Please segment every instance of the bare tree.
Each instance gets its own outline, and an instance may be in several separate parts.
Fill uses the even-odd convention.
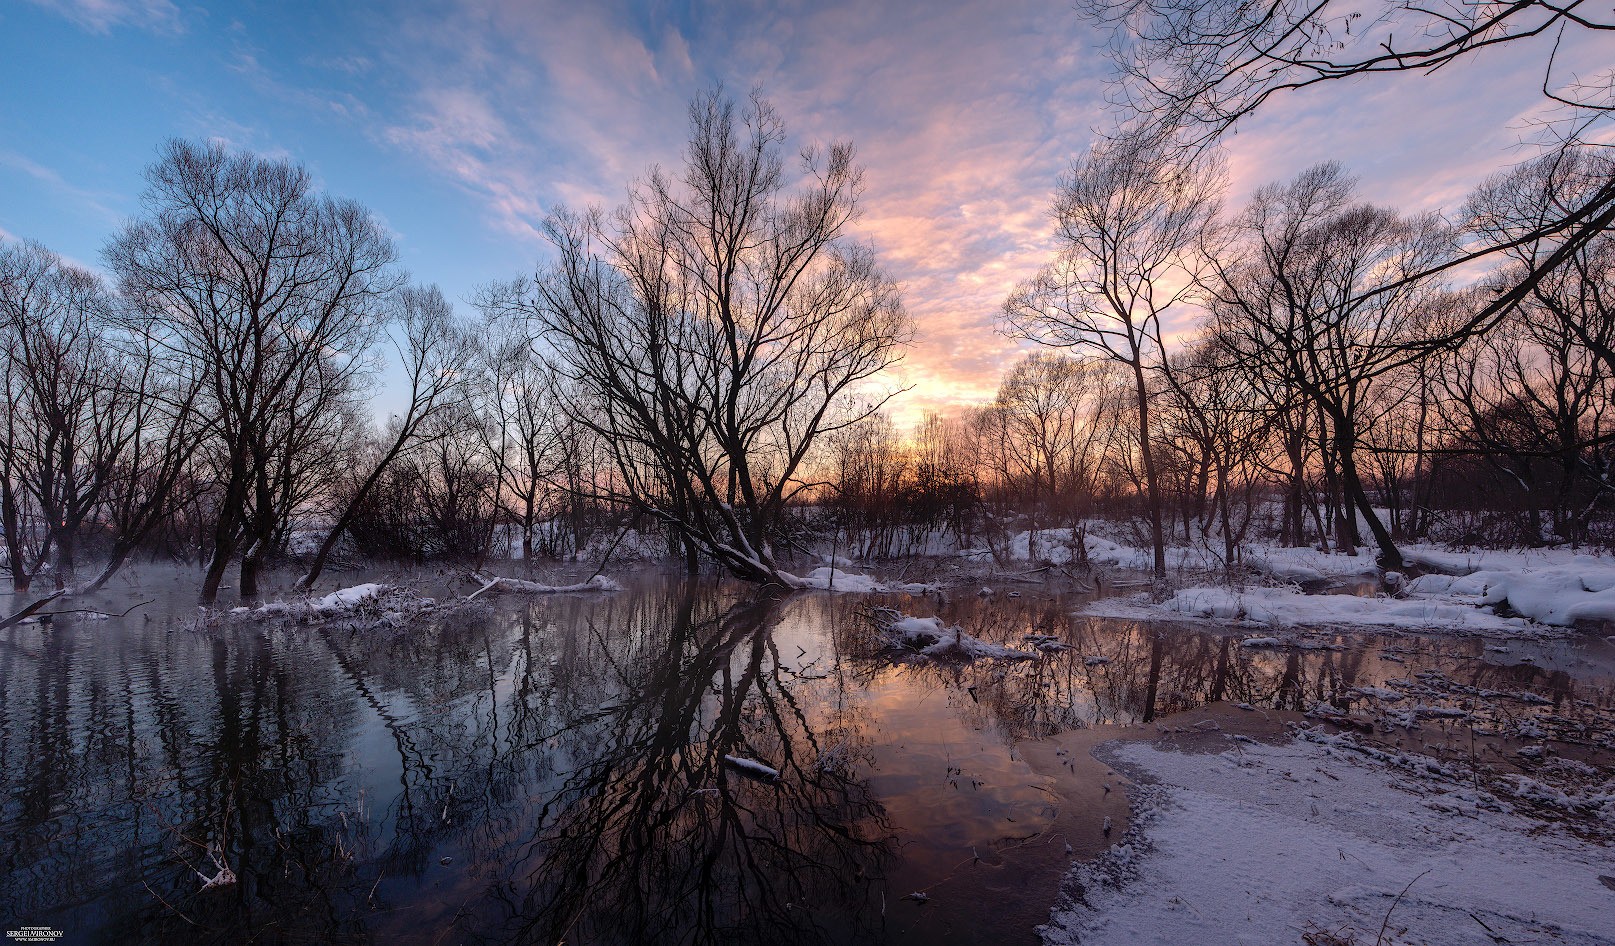
[[[876,414],[829,437],[831,506],[838,513],[832,547],[834,555],[844,548],[856,557],[890,557],[896,552],[899,531],[908,519],[902,507],[912,472],[907,448],[895,425],[884,414]],[[841,536],[845,535],[850,545],[842,545]]]
[[[1535,45],[1542,64],[1542,94],[1560,110],[1540,138],[1548,159],[1605,140],[1615,115],[1615,69],[1587,76],[1555,77],[1554,62],[1564,38],[1594,38],[1615,30],[1611,7],[1578,0],[1516,0],[1493,3],[1385,0],[1365,4],[1340,0],[1082,0],[1082,13],[1113,30],[1112,53],[1117,67],[1115,99],[1124,125],[1166,130],[1181,137],[1189,153],[1212,142],[1275,95],[1343,79],[1383,73],[1430,73],[1458,60],[1487,55],[1494,47]],[[1415,283],[1522,246],[1549,240],[1553,246],[1513,272],[1514,280],[1453,328],[1455,334],[1481,333],[1581,248],[1615,226],[1615,175],[1605,175],[1566,200],[1539,203],[1531,229],[1502,235],[1477,231],[1462,249],[1403,277]],[[1383,281],[1366,291],[1391,293],[1399,285]]]
[[[552,374],[527,332],[527,322],[497,311],[488,312],[482,324],[476,362],[477,375],[472,394],[482,422],[476,426],[499,480],[498,501],[506,519],[520,529],[523,562],[530,568],[535,552],[535,533],[553,495],[568,493],[564,484],[576,437],[582,433],[567,421]]]
[[[458,321],[453,308],[436,286],[400,288],[394,300],[395,332],[403,337],[391,337],[408,386],[408,399],[404,410],[388,425],[386,444],[364,477],[349,494],[345,506],[330,527],[304,575],[296,582],[299,590],[312,587],[355,514],[391,465],[402,455],[421,441],[427,429],[441,436],[445,430],[426,426],[438,413],[451,407],[461,398],[469,381],[472,344],[467,329]]]
[[[106,249],[107,258],[135,312],[134,331],[158,342],[177,375],[202,378],[221,495],[212,529],[212,558],[200,592],[203,602],[215,601],[227,565],[240,554],[242,596],[256,596],[259,569],[305,491],[304,476],[340,437],[340,419],[370,367],[368,354],[384,321],[383,301],[396,284],[393,246],[380,225],[360,204],[316,193],[309,172],[296,164],[175,140],[162,147],[159,160],[148,169],[143,216],[127,225]]]
[[[1139,134],[1095,144],[1063,180],[1052,211],[1060,247],[1056,260],[1015,290],[1004,306],[1007,332],[1050,345],[1085,349],[1124,365],[1133,379],[1139,458],[1145,481],[1156,577],[1165,577],[1166,565],[1161,488],[1151,442],[1149,373],[1163,363],[1162,319],[1187,298],[1202,263],[1198,251],[1217,213],[1224,174],[1219,156],[1207,151],[1187,161],[1167,137]]]
[[[1532,324],[1551,323],[1605,363],[1606,371],[1615,372],[1615,231],[1607,227],[1586,241],[1574,242],[1568,234],[1548,231],[1549,224],[1615,184],[1615,158],[1603,146],[1575,145],[1543,156],[1492,176],[1472,193],[1465,207],[1466,227],[1488,242],[1506,246],[1505,257],[1488,281],[1494,295],[1502,296],[1513,287],[1528,283],[1528,289],[1513,305],[1529,310]],[[1551,259],[1558,263],[1538,279],[1527,279]]]
[[[1081,552],[1080,535],[1111,440],[1110,432],[1117,420],[1110,414],[1114,399],[1110,396],[1115,380],[1110,362],[1035,351],[1007,369],[993,402],[980,416],[980,422],[992,429],[984,442],[993,471],[1026,501],[1025,511],[1032,517],[1030,541],[1035,544],[1038,527],[1069,527],[1079,532],[1077,547]]]
[[[928,523],[939,523],[952,532],[958,547],[964,547],[972,533],[981,498],[983,459],[976,447],[977,440],[967,418],[948,418],[928,412],[913,434],[912,445],[915,491],[913,502],[920,510]]]
[[[1434,215],[1405,219],[1387,209],[1354,202],[1355,182],[1335,163],[1309,168],[1291,182],[1259,189],[1234,227],[1242,249],[1215,263],[1215,275],[1205,281],[1221,339],[1255,370],[1279,375],[1319,412],[1338,466],[1347,507],[1360,514],[1374,536],[1385,568],[1401,567],[1401,554],[1367,494],[1356,456],[1378,380],[1462,336],[1452,328],[1470,315],[1443,305],[1445,284],[1429,275],[1435,262],[1453,256],[1456,239],[1451,227]],[[1349,548],[1355,541],[1354,516],[1344,515],[1340,540]]]
[[[1461,0],[1349,2],[1339,0],[1241,0],[1081,0],[1079,11],[1113,30],[1112,57],[1118,68],[1119,102],[1171,126],[1193,121],[1212,135],[1221,133],[1277,95],[1341,79],[1384,73],[1426,73],[1502,45],[1535,45],[1542,64],[1544,94],[1574,110],[1582,123],[1615,107],[1609,75],[1590,76],[1554,89],[1553,59],[1564,37],[1615,31],[1611,8],[1577,0],[1514,0],[1472,4]]]
[[[1167,396],[1163,429],[1168,443],[1195,450],[1192,485],[1185,493],[1186,534],[1191,518],[1200,522],[1200,539],[1207,542],[1214,532],[1223,539],[1219,552],[1226,568],[1235,564],[1252,515],[1252,499],[1262,456],[1270,443],[1274,423],[1259,389],[1249,384],[1228,347],[1213,333],[1191,342],[1173,356],[1163,374]]]
[[[122,333],[119,344],[132,391],[128,421],[133,432],[129,450],[103,493],[102,515],[113,530],[113,541],[100,574],[85,586],[90,590],[101,587],[119,571],[129,556],[159,530],[172,528],[180,510],[195,502],[197,485],[192,458],[211,427],[197,409],[203,387],[195,375],[176,375],[166,370],[167,362],[151,339]]]
[[[799,582],[781,568],[773,549],[774,533],[789,502],[811,486],[797,475],[818,439],[875,412],[894,392],[879,380],[900,358],[911,328],[894,284],[878,267],[871,248],[846,238],[863,180],[849,144],[804,150],[794,193],[781,155],[785,128],[770,104],[754,93],[744,110],[715,90],[691,104],[692,134],[678,181],[656,170],[631,189],[629,203],[614,214],[556,212],[545,225],[559,260],[537,278],[519,305],[535,319],[554,354],[553,366],[575,394],[571,417],[600,437],[610,452],[617,479],[605,497],[644,511],[681,536],[691,557],[699,550],[742,578],[791,586]]]
[[[97,276],[68,264],[37,243],[0,243],[0,370],[7,381],[0,448],[0,527],[4,527],[8,565],[16,591],[27,591],[34,573],[54,551],[54,584],[58,590],[67,588],[75,573],[80,534],[104,499],[104,492],[133,452],[138,429],[134,421],[143,395],[113,341],[110,315],[114,303]]]

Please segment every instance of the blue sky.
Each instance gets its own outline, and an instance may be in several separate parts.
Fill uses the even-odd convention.
[[[535,226],[557,202],[615,204],[628,181],[654,163],[676,164],[685,129],[684,102],[718,80],[739,94],[760,82],[787,122],[795,144],[850,137],[869,171],[861,235],[875,242],[916,316],[921,335],[904,371],[916,389],[904,414],[985,396],[1019,347],[991,331],[1004,294],[1048,257],[1047,202],[1057,176],[1103,120],[1105,61],[1067,0],[997,2],[577,3],[453,0],[424,3],[188,3],[181,0],[0,0],[0,234],[32,238],[92,266],[106,237],[138,207],[142,168],[166,136],[206,138],[303,161],[330,191],[365,202],[393,229],[408,269],[462,301],[484,282],[528,273],[544,249]],[[1513,50],[1435,76],[1349,83],[1277,101],[1229,141],[1235,193],[1324,159],[1338,158],[1364,177],[1364,196],[1410,209],[1453,208],[1487,172],[1530,155],[1516,146],[1540,100],[1542,49]],[[1560,61],[1607,69],[1608,52],[1571,46]]]

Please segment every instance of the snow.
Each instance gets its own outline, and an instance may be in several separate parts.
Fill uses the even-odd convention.
[[[667,541],[657,536],[647,536],[634,529],[627,529],[619,535],[608,530],[597,533],[589,538],[583,551],[574,555],[575,560],[599,561],[610,551],[612,561],[618,562],[633,561],[653,561],[667,557]]]
[[[1542,807],[1559,809],[1571,813],[1594,817],[1615,823],[1615,791],[1591,791],[1583,793],[1570,793],[1525,775],[1511,774],[1503,776],[1502,780],[1514,796]],[[1554,760],[1561,763],[1574,760]]]
[[[797,587],[805,589],[828,590],[839,593],[872,593],[895,592],[914,594],[922,594],[937,590],[938,585],[922,583],[884,582],[871,576],[846,571],[841,567],[825,566],[816,569],[807,575],[794,579],[799,583]]]
[[[376,583],[366,583],[336,591],[309,602],[309,607],[313,612],[322,613],[351,610],[364,602],[378,597],[390,589],[389,586]]]
[[[816,569],[800,579],[806,588],[852,593],[863,593],[884,591],[886,587],[871,576],[849,572],[832,566],[825,566]]]
[[[236,874],[225,862],[217,845],[208,848],[208,853],[216,869],[216,873],[211,878],[200,871],[194,871],[203,882],[201,889],[204,890],[233,885],[237,880]]]
[[[510,592],[524,594],[553,594],[595,592],[614,592],[623,590],[622,586],[614,580],[603,575],[596,575],[586,581],[567,585],[550,585],[519,579],[504,577],[494,577],[490,579],[477,576],[478,580],[486,583],[469,597],[474,598],[488,591]]]
[[[1424,570],[1456,575],[1464,575],[1484,570],[1517,570],[1560,567],[1577,563],[1601,563],[1615,566],[1615,561],[1608,558],[1599,559],[1570,548],[1511,549],[1455,551],[1431,545],[1412,545],[1401,548],[1405,561]]]
[[[1301,626],[1359,626],[1451,631],[1520,633],[1536,625],[1570,626],[1582,621],[1615,621],[1615,559],[1578,553],[1570,549],[1497,550],[1454,552],[1426,545],[1412,545],[1401,550],[1412,568],[1429,572],[1410,579],[1395,571],[1384,576],[1396,596],[1303,595],[1293,584],[1377,576],[1373,550],[1364,548],[1352,556],[1306,549],[1255,546],[1245,549],[1244,560],[1252,569],[1283,586],[1238,588],[1207,584],[1184,588],[1159,603],[1144,596],[1093,602],[1082,614],[1135,619],[1196,619],[1278,627]],[[1143,552],[1090,536],[1088,542],[1092,561],[1140,565]],[[1176,549],[1170,557],[1184,567],[1193,563],[1193,550]],[[1023,548],[1022,534],[1011,547]]]
[[[1503,573],[1580,575],[1588,580],[1588,591],[1615,587],[1615,558],[1592,556],[1567,548],[1480,550],[1456,551],[1425,543],[1399,545],[1403,558],[1413,570],[1453,576],[1484,576]],[[1352,554],[1249,542],[1240,548],[1240,562],[1258,573],[1279,582],[1302,583],[1334,579],[1378,576],[1377,547],[1363,545]],[[1004,550],[1008,558],[1019,561],[1046,561],[1059,566],[1075,560],[1073,529],[1024,530],[1010,538]],[[1154,566],[1151,550],[1132,546],[1087,532],[1081,537],[1091,564],[1126,569],[1147,570]],[[1221,550],[1179,545],[1166,548],[1168,566],[1180,571],[1222,571]],[[1589,614],[1606,615],[1615,604],[1588,605]],[[961,550],[963,557],[983,558],[992,554],[988,549]],[[1437,576],[1427,575],[1420,579],[1428,587]]]
[[[289,616],[298,618],[324,620],[349,613],[402,591],[393,586],[379,583],[364,583],[329,593],[321,597],[294,601],[272,601],[254,608],[234,607],[227,612],[232,620],[248,620]],[[431,607],[431,599],[419,599],[411,602],[412,607]]]
[[[287,550],[289,554],[296,556],[311,556],[316,554],[328,535],[328,529],[304,529],[291,531],[287,538]]]
[[[1110,744],[1101,757],[1151,783],[1135,788],[1136,820],[1123,839],[1096,862],[1076,866],[1066,886],[1072,892],[1040,931],[1049,944],[1242,944],[1298,942],[1310,931],[1333,933],[1341,942],[1452,945],[1492,941],[1615,944],[1615,896],[1598,879],[1613,872],[1609,849],[1554,831],[1462,787],[1441,794],[1372,760],[1349,757],[1316,742],[1300,741],[1278,746],[1245,743],[1219,755],[1182,753],[1147,743]]]
[[[749,759],[732,755],[725,755],[723,758],[724,762],[742,773],[755,777],[771,781],[778,779],[780,774],[778,770],[759,762]]]
[[[1377,700],[1385,702],[1395,702],[1404,699],[1405,695],[1395,690],[1384,687],[1372,686],[1360,686],[1353,688],[1353,692]]]
[[[1032,658],[1030,653],[979,639],[963,632],[961,627],[944,625],[939,618],[903,616],[891,612],[894,616],[882,631],[894,646],[900,646],[932,659],[974,660],[980,658],[1022,660]]]
[[[1300,583],[1326,580],[1334,578],[1375,576],[1378,572],[1373,552],[1364,548],[1353,555],[1319,551],[1311,548],[1259,547],[1246,551],[1243,561],[1254,570],[1277,580]]]
[[[1457,598],[1418,598],[1360,597],[1349,595],[1306,595],[1292,588],[1255,587],[1245,588],[1198,586],[1180,590],[1161,603],[1151,602],[1148,595],[1103,599],[1091,603],[1081,611],[1081,615],[1139,619],[1198,619],[1280,627],[1349,625],[1431,630],[1492,631],[1518,633],[1531,628],[1526,620],[1498,616]]]
[[[1009,559],[1017,561],[1046,562],[1056,565],[1068,564],[1076,559],[1074,531],[1068,528],[1040,529],[1034,534],[1024,530],[1009,539],[1005,550]],[[1153,552],[1126,545],[1095,535],[1085,534],[1082,539],[1090,564],[1124,568],[1147,569],[1153,567]],[[1214,563],[1208,554],[1196,549],[1167,548],[1169,563],[1177,567],[1211,567]],[[967,550],[959,554],[968,557],[981,557],[992,554],[986,550]]]
[[[1420,593],[1440,593],[1486,605],[1502,605],[1541,624],[1569,626],[1579,621],[1615,621],[1615,561],[1589,556],[1578,556],[1568,563],[1549,567],[1529,567],[1509,570],[1493,569],[1475,571],[1460,577],[1433,574],[1421,576],[1409,583],[1410,590]]]

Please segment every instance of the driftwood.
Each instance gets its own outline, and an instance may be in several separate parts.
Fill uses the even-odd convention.
[[[60,598],[98,585],[84,586],[80,585],[61,589],[33,601],[7,617],[0,619],[0,629],[16,626],[32,617],[43,618],[71,614],[96,614],[109,618],[123,617],[137,609],[151,603],[153,599],[138,602],[121,612],[115,614],[91,608],[77,608],[45,611],[41,609]]]
[[[553,586],[525,580],[498,576],[490,577],[472,573],[472,579],[483,584],[478,590],[467,597],[467,602],[491,590],[535,595],[592,592],[607,592],[621,590],[617,583],[597,573],[585,582],[561,586]]]
[[[87,614],[97,614],[109,618],[123,617],[137,609],[153,602],[155,598],[135,603],[123,611],[115,614],[97,609],[65,609],[40,613],[36,616],[41,618],[59,615],[82,613]]]
[[[37,599],[6,618],[0,619],[0,629],[6,628],[19,624],[34,615],[43,607],[66,594],[66,589],[62,589],[41,598]]]
[[[1026,577],[1023,574],[988,574],[982,580],[1000,583],[1041,584],[1046,584],[1046,579]]]

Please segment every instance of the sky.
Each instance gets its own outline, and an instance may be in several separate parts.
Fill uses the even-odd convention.
[[[455,0],[411,3],[278,1],[201,4],[170,0],[0,0],[0,236],[35,238],[73,261],[98,269],[101,246],[138,209],[143,169],[166,137],[208,139],[305,163],[328,191],[366,203],[390,229],[415,280],[437,284],[464,309],[479,285],[531,273],[547,251],[538,224],[557,205],[620,204],[628,183],[654,165],[676,168],[686,135],[686,102],[719,82],[736,95],[759,85],[786,121],[791,146],[851,139],[867,172],[857,236],[873,242],[916,320],[917,338],[897,380],[913,388],[894,408],[899,421],[991,396],[1002,370],[1029,347],[994,332],[1004,296],[1054,252],[1047,207],[1059,176],[1107,121],[1105,38],[1079,19],[1068,0],[726,3]],[[1454,209],[1485,175],[1534,153],[1521,145],[1542,105],[1544,46],[1500,48],[1499,53],[1431,75],[1355,80],[1278,98],[1228,140],[1232,206],[1253,188],[1322,160],[1339,159],[1361,177],[1364,198],[1409,210]],[[1562,50],[1558,71],[1607,69],[1608,53],[1586,44]]]

